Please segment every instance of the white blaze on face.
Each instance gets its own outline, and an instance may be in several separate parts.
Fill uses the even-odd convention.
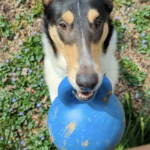
[[[80,22],[80,29],[82,36],[82,57],[83,57],[80,62],[82,64],[83,61],[87,60],[86,62],[87,65],[91,65],[90,64],[89,62],[91,61],[87,61],[90,60],[91,60],[90,54],[88,52],[85,40],[85,37],[83,31],[83,26],[81,20],[82,19],[80,11],[80,2],[79,1],[81,0],[79,0],[77,6],[78,4],[78,13],[80,20],[79,18]]]

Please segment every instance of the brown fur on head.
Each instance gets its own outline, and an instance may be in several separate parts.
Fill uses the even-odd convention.
[[[42,0],[43,2],[44,7],[45,6],[49,6],[52,0]]]

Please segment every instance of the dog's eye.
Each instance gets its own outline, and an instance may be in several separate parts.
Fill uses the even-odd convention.
[[[65,24],[61,23],[62,24],[59,24],[62,29],[65,30],[67,29],[67,26]]]
[[[95,21],[95,27],[98,28],[101,24],[103,22],[99,21]]]

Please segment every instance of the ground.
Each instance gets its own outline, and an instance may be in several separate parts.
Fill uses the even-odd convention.
[[[150,73],[149,75],[150,69],[150,60],[147,59],[147,55],[145,54],[139,54],[137,50],[139,38],[139,32],[134,28],[136,24],[129,23],[130,17],[129,19],[129,14],[133,13],[133,12],[139,5],[144,8],[144,5],[150,6],[150,2],[146,1],[147,0],[140,1],[136,0],[138,1],[135,1],[135,5],[131,7],[124,6],[119,9],[117,4],[115,5],[116,7],[112,13],[111,16],[114,20],[119,17],[120,21],[124,26],[128,26],[130,28],[123,34],[125,35],[123,41],[127,44],[127,48],[123,51],[121,52],[117,51],[116,55],[118,59],[118,61],[121,61],[121,57],[128,56],[131,60],[133,62],[139,67],[139,69],[147,74],[145,82],[146,88],[150,87]],[[34,32],[38,32],[41,33],[41,17],[34,18],[32,26],[28,24],[26,20],[25,19],[24,24],[25,28],[16,30],[14,38],[9,40],[4,37],[1,38],[0,45],[0,57],[0,62],[4,62],[5,61],[9,58],[11,57],[11,53],[13,53],[17,54],[17,52],[24,41],[26,41],[27,37],[34,34]],[[1,14],[7,17],[8,21],[15,26],[15,17],[21,13],[27,10],[28,10],[27,14],[30,14],[33,7],[34,9],[36,2],[39,2],[39,0],[35,0],[31,1],[27,0],[21,5],[19,1],[15,1],[17,2],[15,3],[10,0],[6,0],[6,1],[2,0],[0,3],[0,14]],[[116,89],[116,93],[117,95],[121,95],[127,92],[128,88],[128,86],[124,85],[120,79],[117,85]],[[135,107],[136,109],[140,109],[142,99],[137,98],[135,102]],[[136,90],[135,92],[133,88],[129,89],[132,91],[133,95],[137,95],[137,91]],[[3,47],[4,47],[7,46],[7,51],[3,51]],[[150,28],[147,29],[147,34],[150,34]],[[9,41],[11,41],[11,44],[8,44]]]
[[[143,20],[142,19],[143,15],[138,14],[138,6],[142,10],[148,10],[145,5],[150,8],[150,1],[146,0],[136,0],[132,1],[124,0],[126,1],[120,0],[114,0],[114,9],[112,13],[111,12],[111,17],[114,21],[119,34],[118,48],[116,52],[116,56],[121,67],[119,79],[118,83],[116,86],[115,93],[118,98],[123,97],[129,90],[134,104],[134,108],[133,106],[135,112],[139,112],[141,109],[145,100],[146,99],[142,97],[148,97],[147,100],[149,100],[149,95],[148,91],[150,86],[150,54],[149,50],[150,46],[148,42],[150,43],[150,37],[149,39],[150,31],[150,27],[149,23],[142,25]],[[0,63],[4,63],[12,57],[12,53],[17,55],[20,49],[22,44],[26,41],[29,36],[33,36],[38,33],[42,34],[41,33],[41,19],[42,17],[41,12],[42,8],[41,4],[42,4],[40,0],[13,0],[15,1],[9,0],[0,0],[0,14],[6,17],[9,23],[12,27],[11,30],[14,30],[14,35],[7,38],[3,36],[0,39]],[[46,127],[46,119],[43,124],[38,114],[41,111],[36,107],[32,116],[40,128],[44,124]],[[130,80],[131,74],[138,77],[138,81],[136,86],[130,85]],[[37,91],[30,87],[25,89],[28,92],[36,93]],[[126,77],[122,72],[124,67],[128,72]],[[150,14],[146,14],[145,20],[150,18]],[[47,96],[42,99],[43,103],[47,100]],[[35,135],[37,132],[34,127],[32,131]],[[37,64],[43,66],[43,60]],[[4,84],[7,82],[7,78],[3,79]],[[43,104],[46,109],[50,105]],[[141,45],[145,46],[146,44],[146,48],[139,48],[143,46]],[[141,18],[141,22],[136,18]],[[147,29],[143,28],[143,26],[147,26]],[[142,32],[146,35],[141,36]],[[0,87],[0,91],[4,88]],[[24,140],[23,136],[20,140]],[[31,15],[33,14],[33,20]],[[142,41],[146,39],[146,42]],[[9,85],[5,85],[8,88]],[[136,24],[138,26],[136,29]],[[142,94],[139,92],[142,91]],[[32,11],[35,10],[35,12]],[[12,87],[9,88],[12,89]]]

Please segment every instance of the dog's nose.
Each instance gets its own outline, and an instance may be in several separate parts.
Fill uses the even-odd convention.
[[[77,74],[76,78],[76,82],[80,89],[83,90],[90,89],[90,90],[94,89],[98,82],[98,75],[96,73],[90,74],[86,74],[80,73],[82,74]]]

